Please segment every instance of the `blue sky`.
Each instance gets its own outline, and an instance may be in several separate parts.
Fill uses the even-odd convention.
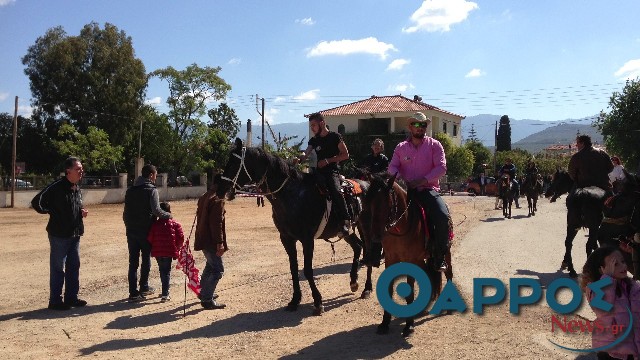
[[[637,23],[640,2],[635,0],[607,1],[574,0],[560,1],[485,1],[443,0],[421,1],[340,0],[306,1],[301,0],[145,1],[0,0],[0,112],[14,113],[14,96],[20,96],[20,114],[29,114],[29,84],[20,60],[32,44],[50,28],[61,25],[69,35],[78,35],[84,25],[92,22],[113,24],[132,38],[137,57],[143,60],[147,73],[170,65],[180,70],[193,63],[203,66],[221,66],[220,76],[233,87],[226,100],[243,122],[250,118],[257,124],[255,94],[266,99],[266,118],[272,123],[303,122],[305,114],[338,106],[375,95],[421,95],[425,102],[464,116],[483,114],[508,115],[513,119],[559,120],[592,116],[607,108],[612,91],[622,91],[625,79],[640,76],[640,27]],[[166,112],[167,83],[152,79],[146,97],[161,112]]]

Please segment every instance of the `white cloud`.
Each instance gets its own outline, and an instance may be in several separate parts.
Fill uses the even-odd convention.
[[[294,100],[301,101],[306,101],[313,100],[317,99],[319,91],[321,90],[317,89],[314,89],[293,97]]]
[[[242,60],[239,58],[233,58],[228,61],[229,66],[230,65],[238,65],[240,64]]]
[[[465,75],[465,78],[473,78],[477,77],[484,76],[486,73],[479,69],[475,68],[474,68]]]
[[[155,105],[160,105],[162,102],[162,98],[160,97],[156,97],[149,99],[145,100],[145,104],[154,106]]]
[[[31,116],[33,109],[31,106],[25,105],[19,105],[18,108],[18,113],[20,116],[27,117]]]
[[[377,40],[375,37],[369,37],[358,40],[346,40],[322,41],[312,48],[307,53],[307,57],[311,57],[329,55],[347,55],[361,53],[377,55],[384,60],[388,55],[388,51],[397,51],[394,45],[385,43]]]
[[[0,0],[0,7],[5,6],[10,4],[15,3],[15,0]]]
[[[278,97],[274,98],[273,102],[278,103],[283,102],[287,100],[287,97],[280,96],[276,96]]]
[[[614,73],[614,76],[622,80],[634,79],[640,76],[640,59],[636,59],[634,60],[630,60],[625,63],[621,68]]]
[[[310,18],[297,19],[296,18],[295,23],[298,23],[304,25],[311,26],[315,24],[315,22],[312,18],[308,17]]]
[[[413,84],[409,83],[410,84],[398,84],[389,86],[389,90],[393,92],[401,92],[399,93],[405,92],[409,90],[415,89],[415,87]]]
[[[4,92],[0,92],[0,102],[1,102],[7,99],[9,95],[9,93]]]
[[[410,60],[404,59],[395,59],[389,64],[386,70],[400,70],[406,65],[410,63]]]
[[[472,10],[477,9],[478,5],[474,2],[463,0],[425,0],[419,9],[412,14],[410,19],[416,25],[401,30],[404,32],[411,33],[423,30],[429,32],[434,32],[438,31],[445,32],[450,31],[450,26],[457,23],[464,21]]]

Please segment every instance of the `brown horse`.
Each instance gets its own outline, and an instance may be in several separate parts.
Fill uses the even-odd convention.
[[[401,262],[410,263],[416,265],[425,271],[428,276],[433,288],[432,299],[441,292],[441,273],[434,270],[424,262],[431,257],[425,249],[425,240],[428,236],[427,227],[422,219],[421,210],[416,202],[411,201],[408,197],[406,188],[395,181],[395,176],[377,174],[372,177],[371,184],[366,196],[363,210],[368,213],[370,229],[367,236],[373,241],[381,241],[383,246],[385,259],[385,268]],[[388,334],[391,314],[385,309],[382,322],[377,329],[378,334]],[[414,331],[414,319],[411,317],[406,319],[406,324],[403,330],[403,336],[410,336]],[[413,287],[415,282],[414,278],[407,276],[407,280],[412,290],[406,298],[407,304],[411,304],[414,300],[414,294]],[[451,280],[453,276],[451,265],[449,265],[446,274],[447,279]],[[450,252],[446,254],[447,264],[451,264],[451,256]],[[389,284],[389,294],[393,295],[393,284]]]

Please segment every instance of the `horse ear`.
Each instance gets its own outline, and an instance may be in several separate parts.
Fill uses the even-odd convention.
[[[235,146],[237,149],[241,149],[243,147],[243,143],[241,139],[237,137],[235,141]]]
[[[398,175],[398,173],[395,173],[387,182],[387,190],[391,189],[393,186]]]

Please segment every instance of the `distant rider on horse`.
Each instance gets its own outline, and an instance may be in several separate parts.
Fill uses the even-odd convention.
[[[515,190],[514,199],[516,206],[516,208],[520,208],[519,201],[518,199],[520,194],[520,186],[516,178],[516,166],[512,162],[511,158],[507,158],[504,165],[502,167],[499,172],[500,175],[508,174]],[[502,195],[500,192],[500,198]]]
[[[341,238],[348,235],[351,224],[351,220],[344,197],[340,191],[341,187],[341,181],[338,163],[349,159],[349,155],[348,150],[340,134],[328,130],[322,113],[314,113],[308,116],[311,130],[314,135],[308,142],[308,146],[303,155],[293,161],[303,161],[307,159],[311,152],[315,150],[317,158],[317,167],[315,173],[319,180],[325,184],[331,196],[332,202],[332,210],[334,210],[339,218],[344,223],[338,236]]]
[[[579,135],[576,139],[576,144],[579,151],[571,157],[568,167],[568,172],[571,178],[574,182],[574,188],[583,188],[592,186],[596,186],[604,190],[611,196],[611,185],[608,174],[612,171],[614,167],[608,154],[602,150],[594,148],[589,135]],[[572,196],[573,191],[567,196]]]

